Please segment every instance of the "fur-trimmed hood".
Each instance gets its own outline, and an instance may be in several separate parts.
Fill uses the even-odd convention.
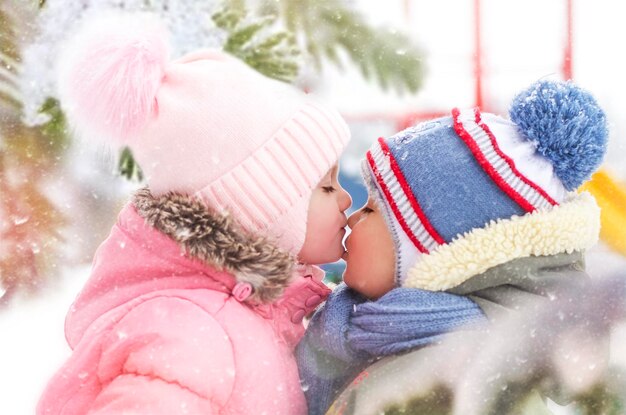
[[[173,193],[169,193],[156,197],[146,188],[137,191],[133,199],[133,203],[139,214],[152,226],[177,242],[186,254],[222,271],[226,271],[234,275],[238,282],[250,283],[254,291],[249,299],[253,301],[268,302],[279,297],[291,278],[295,261],[293,256],[272,244],[267,238],[248,234],[242,230],[228,214],[221,214],[212,211],[199,201],[190,196]]]
[[[142,189],[122,210],[109,236],[99,247],[94,258],[91,275],[66,316],[65,334],[73,354],[50,382],[40,405],[41,413],[85,413],[104,408],[146,408],[147,413],[176,413],[182,402],[187,402],[193,413],[254,413],[257,409],[276,414],[306,413],[293,350],[304,333],[302,318],[313,311],[330,292],[322,282],[323,271],[313,266],[294,264],[291,257],[260,238],[243,233],[230,218],[214,214],[190,198],[177,195],[154,196]],[[166,390],[167,399],[159,399]]]
[[[292,255],[281,250],[265,238],[244,233],[231,217],[213,212],[192,197],[170,194],[155,197],[146,189],[141,189],[121,211],[109,237],[101,244],[94,258],[91,276],[83,288],[66,319],[66,336],[71,347],[78,343],[91,324],[109,311],[122,307],[140,297],[170,290],[195,291],[205,289],[219,292],[243,302],[257,313],[280,324],[291,321],[293,313],[311,312],[330,292],[322,283],[323,271],[317,267],[296,264]],[[277,327],[278,332],[290,333],[295,324],[288,323],[285,327]],[[253,289],[248,297],[236,294],[238,288]],[[277,319],[278,314],[285,315]]]
[[[431,290],[450,290],[492,268],[523,258],[551,256],[564,253],[569,254],[579,251],[584,251],[598,242],[600,227],[600,211],[594,198],[587,192],[572,195],[568,200],[557,206],[545,211],[538,211],[521,216],[491,222],[483,228],[473,230],[460,236],[450,243],[439,247],[429,255],[423,255],[409,271],[403,286]]]

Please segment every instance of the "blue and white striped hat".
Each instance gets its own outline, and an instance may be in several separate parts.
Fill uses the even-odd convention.
[[[367,153],[362,173],[372,193],[377,197],[395,240],[399,283],[405,278],[408,269],[421,254],[428,254],[462,234],[483,227],[491,221],[548,209],[561,203],[569,191],[575,190],[597,169],[605,153],[608,133],[604,113],[590,94],[571,83],[540,81],[518,95],[510,106],[510,120],[474,109],[468,110],[453,109],[451,116],[440,118],[411,127],[387,139],[380,138]]]

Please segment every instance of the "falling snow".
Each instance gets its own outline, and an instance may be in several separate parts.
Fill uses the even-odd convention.
[[[23,95],[25,121],[31,125],[39,125],[48,121],[47,117],[38,112],[47,97],[56,97],[55,69],[57,65],[57,56],[64,41],[84,16],[112,9],[120,9],[130,11],[147,11],[160,15],[167,25],[171,33],[172,58],[200,48],[221,48],[225,40],[225,33],[215,27],[210,18],[220,4],[218,0],[205,0],[201,1],[187,0],[172,1],[164,0],[47,0],[35,24],[39,29],[33,42],[24,49],[21,79],[21,88]]]
[[[401,97],[391,94],[385,95],[365,84],[349,71],[345,74],[331,72],[317,88],[345,114],[353,133],[353,140],[342,162],[342,169],[357,178],[364,151],[377,136],[391,136],[397,133],[397,122],[392,117],[377,119],[356,116],[375,112],[392,115],[421,110],[448,110],[453,106],[472,106],[472,69],[466,57],[471,55],[471,43],[467,34],[469,27],[463,17],[468,15],[467,4],[460,8],[464,12],[446,15],[445,21],[433,18],[452,6],[450,1],[436,2],[417,2],[416,21],[409,30],[423,44],[429,56],[429,76],[423,90],[415,97]],[[12,392],[1,397],[0,413],[31,414],[40,392],[51,375],[70,354],[63,335],[63,319],[74,298],[89,275],[89,265],[66,268],[63,277],[41,297],[17,297],[11,309],[0,311],[0,332],[5,340],[0,347],[0,390]],[[218,1],[116,0],[46,0],[46,7],[35,24],[40,30],[25,50],[20,83],[25,103],[26,120],[34,126],[46,122],[48,117],[37,112],[47,96],[55,96],[54,66],[59,47],[75,23],[87,12],[95,12],[110,8],[146,10],[145,6],[164,17],[173,34],[173,55],[177,56],[199,47],[222,47],[225,37],[206,17],[217,8]],[[578,16],[596,16],[587,22],[581,19],[577,59],[577,78],[586,86],[596,90],[612,122],[612,141],[607,162],[608,167],[626,177],[623,155],[626,151],[626,118],[621,112],[623,97],[614,91],[622,82],[623,58],[617,53],[608,55],[597,45],[607,44],[619,35],[600,37],[608,30],[623,30],[616,20],[625,13],[607,13],[607,1],[578,3],[583,9]],[[513,23],[502,16],[492,19],[489,40],[493,52],[486,62],[493,77],[488,79],[491,105],[504,113],[511,96],[531,78],[549,77],[559,70],[554,57],[559,56],[561,35],[547,32],[551,28],[559,29],[557,24],[545,24],[554,21],[560,11],[535,1],[530,3],[542,9],[547,16],[532,15],[532,19],[544,19],[544,24],[534,25],[546,30],[524,33],[534,37],[530,40],[523,36],[521,44],[502,35],[504,26]],[[573,388],[581,388],[593,381],[602,364],[594,356],[594,349],[578,342],[579,336],[571,333],[558,340],[562,352],[553,356],[557,372]],[[601,244],[588,253],[587,264],[590,274],[599,277],[626,270],[626,260]],[[91,163],[98,158],[74,154],[73,172],[84,180],[83,186],[98,188],[114,187],[111,178],[95,171]],[[391,8],[386,2],[359,2],[370,7],[369,14],[389,25],[402,25],[405,19],[398,4]],[[525,70],[507,71],[495,58],[500,55],[508,65],[519,64],[520,49],[524,43],[538,46],[537,35],[546,40],[557,39],[541,51],[533,45],[533,59],[520,63]],[[611,342],[614,362],[626,368],[626,325],[616,326]],[[497,384],[507,371],[497,367],[484,369],[488,379],[502,391],[508,386]],[[533,355],[516,355],[501,365],[526,366],[534,361]],[[546,335],[541,327],[527,327],[528,338],[534,340]],[[572,317],[563,308],[555,311],[554,320],[563,321]],[[29,217],[10,218],[16,226],[25,223]],[[85,380],[90,374],[81,371],[77,376]],[[210,162],[218,164],[220,157],[212,156]],[[576,353],[571,352],[573,342],[579,347]],[[118,331],[117,336],[122,340],[126,334]],[[186,402],[181,402],[181,410],[186,411]],[[227,371],[226,376],[233,377],[235,371]],[[106,202],[92,196],[101,205]],[[551,304],[559,301],[552,295]],[[0,285],[0,298],[5,292]],[[520,18],[526,29],[529,24]],[[395,52],[401,56],[404,52],[400,49]],[[541,66],[542,61],[552,66]]]

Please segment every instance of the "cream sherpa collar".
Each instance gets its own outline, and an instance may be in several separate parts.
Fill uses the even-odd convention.
[[[575,195],[564,203],[547,211],[537,211],[521,216],[515,216],[509,219],[493,221],[482,228],[473,230],[458,237],[448,244],[442,245],[428,255],[422,255],[418,261],[409,271],[403,286],[437,291],[450,289],[495,266],[523,257],[553,255],[563,252],[569,253],[588,249],[598,241],[600,226],[600,210],[594,198],[587,192]]]

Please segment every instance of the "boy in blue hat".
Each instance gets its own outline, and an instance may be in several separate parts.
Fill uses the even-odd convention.
[[[369,202],[349,218],[351,233],[346,242],[344,282],[331,295],[326,304],[317,310],[297,351],[301,378],[311,414],[324,414],[339,391],[365,367],[380,357],[406,352],[435,343],[448,331],[480,325],[527,305],[529,300],[541,301],[558,296],[563,287],[585,278],[583,252],[597,242],[599,231],[599,209],[590,194],[574,192],[598,168],[605,153],[608,134],[604,113],[590,94],[571,83],[540,81],[518,95],[511,104],[509,120],[477,110],[452,110],[452,115],[422,123],[386,139],[380,138],[367,153],[363,165],[363,177],[368,187]]]

